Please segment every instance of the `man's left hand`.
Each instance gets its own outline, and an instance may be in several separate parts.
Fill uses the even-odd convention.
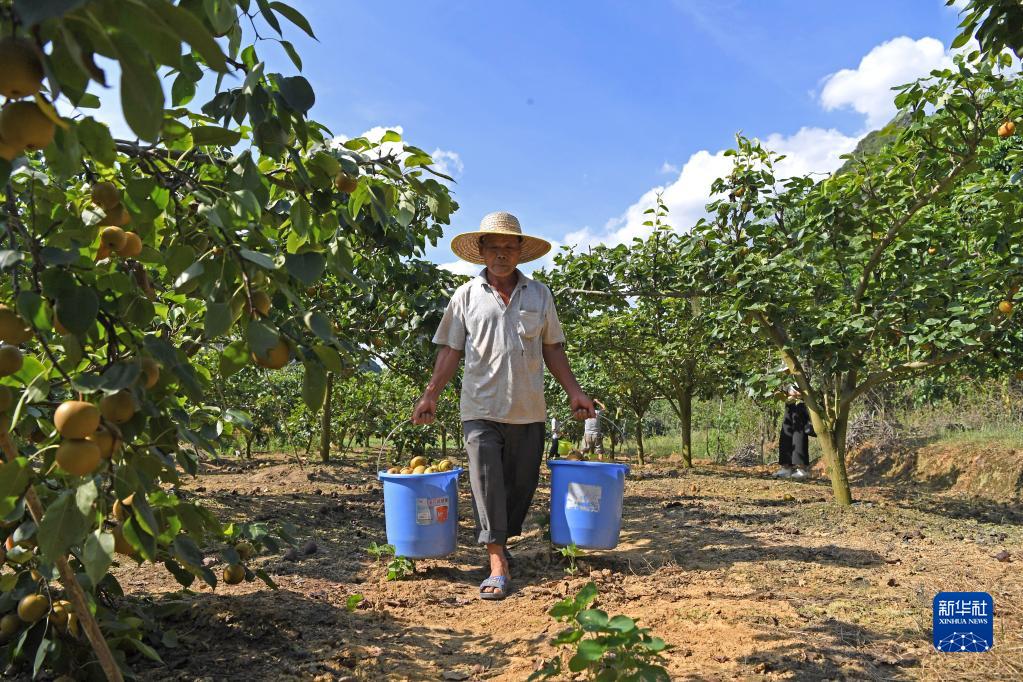
[[[581,420],[596,417],[593,401],[584,393],[579,393],[570,396],[570,406],[573,416],[577,419]]]

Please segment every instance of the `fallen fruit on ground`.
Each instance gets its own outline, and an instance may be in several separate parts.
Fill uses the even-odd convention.
[[[19,601],[17,608],[17,614],[20,619],[26,623],[34,623],[41,619],[48,613],[50,606],[50,602],[45,596],[38,594],[32,594],[24,597]]]
[[[0,344],[0,377],[12,375],[19,371],[23,365],[23,356],[20,350],[16,346]]]
[[[85,476],[95,471],[103,459],[100,450],[95,443],[84,439],[66,439],[58,447],[55,460],[62,469],[76,476]]]
[[[108,395],[101,399],[99,406],[100,411],[104,418],[116,424],[122,424],[130,420],[134,415],[136,411],[134,398],[131,393],[125,390],[121,390],[114,394]]]
[[[232,585],[241,583],[245,577],[245,570],[240,564],[233,564],[225,568],[222,575],[223,581],[227,584]]]
[[[54,413],[53,419],[55,427],[63,438],[74,439],[86,438],[96,432],[100,425],[100,410],[92,403],[76,400],[69,400],[61,404]]]
[[[0,115],[0,134],[10,145],[32,151],[40,150],[48,146],[53,139],[55,132],[55,124],[33,101],[18,101],[6,105]]]

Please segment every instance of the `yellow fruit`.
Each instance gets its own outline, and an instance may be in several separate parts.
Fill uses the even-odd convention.
[[[999,137],[1004,138],[1014,135],[1016,127],[1014,121],[1006,121],[999,127],[998,132]]]
[[[21,619],[14,613],[9,613],[0,618],[0,638],[7,639],[19,631],[22,623]]]
[[[243,561],[247,561],[254,553],[255,549],[253,545],[245,540],[235,545],[235,549],[239,556]]]
[[[40,91],[44,74],[42,64],[37,52],[32,42],[23,38],[9,37],[0,41],[0,64],[4,65],[0,73],[0,94],[12,99],[17,99],[32,96]]]
[[[257,290],[252,292],[252,309],[261,316],[264,317],[268,316],[271,306],[271,300],[268,294],[262,290]]]
[[[0,377],[12,375],[19,371],[23,365],[23,356],[20,350],[16,346],[0,344]]]
[[[8,161],[11,161],[20,155],[23,150],[21,147],[11,144],[0,135],[0,157]]]
[[[91,187],[91,198],[93,203],[107,211],[108,211],[121,203],[121,191],[111,182],[98,182]]]
[[[111,432],[105,428],[102,427],[86,437],[87,440],[97,446],[103,459],[111,459],[116,449],[117,441]]]
[[[350,193],[354,192],[358,186],[358,179],[343,172],[337,175],[335,179],[335,186],[340,192]]]
[[[108,258],[110,257],[111,253],[110,249],[104,244],[100,244],[95,259],[97,262]]]
[[[425,469],[422,473],[430,474],[433,473],[437,472],[436,468],[432,466],[430,466],[425,468]]]
[[[387,471],[388,474],[399,474],[402,470],[398,467],[390,467]]]
[[[290,350],[287,344],[283,339],[279,339],[276,345],[272,347],[265,355],[259,355],[255,352],[252,353],[252,359],[259,366],[270,369],[279,369],[289,362]]]
[[[0,412],[6,412],[14,403],[14,395],[10,388],[4,386],[0,386]]]
[[[115,542],[114,548],[116,553],[130,557],[135,557],[135,552],[134,547],[128,542],[123,533],[123,531],[120,525],[113,527],[112,532]]]
[[[100,410],[94,405],[85,401],[69,400],[61,404],[56,410],[53,417],[54,424],[62,437],[70,439],[80,439],[88,437],[98,429],[100,424]]]
[[[141,239],[137,233],[130,231],[124,232],[125,240],[123,246],[115,252],[120,256],[126,258],[135,258],[141,254],[143,246]]]
[[[408,475],[413,473],[413,469],[408,467],[406,467],[401,469],[398,473],[405,475]]]
[[[125,231],[116,226],[108,226],[103,228],[100,234],[100,240],[101,246],[105,246],[110,252],[116,252],[125,246],[126,240]]]
[[[240,565],[234,564],[225,568],[222,575],[223,581],[227,584],[232,585],[241,583],[245,577],[245,569]]]
[[[999,303],[998,308],[999,312],[1003,315],[1008,316],[1012,314],[1014,308],[1014,304],[1010,301],[1004,300]]]
[[[130,223],[132,219],[131,215],[123,205],[119,203],[108,209],[105,209],[105,216],[98,223],[99,226],[105,226],[122,227]],[[107,245],[109,249],[116,251],[120,247],[115,245]]]
[[[45,148],[53,139],[55,131],[55,124],[33,101],[17,101],[6,105],[0,115],[0,134],[10,145],[28,150],[37,150]]]
[[[49,612],[50,606],[50,602],[44,595],[36,594],[24,596],[19,602],[17,608],[17,614],[20,619],[26,623],[34,623],[41,619]]]
[[[153,388],[159,380],[160,374],[160,366],[152,357],[143,357],[140,359],[141,373],[144,388],[149,389]]]
[[[102,460],[100,449],[92,442],[82,439],[65,439],[57,449],[56,460],[59,466],[67,472],[77,476],[84,476],[96,471]]]
[[[412,459],[409,464],[409,467],[414,469],[420,466],[424,467],[428,465],[428,459],[423,456],[417,456]]]
[[[64,602],[57,601],[59,602],[54,603],[50,617],[50,622],[62,629],[66,627],[71,610],[64,606]]]
[[[104,418],[116,424],[122,424],[130,420],[134,415],[136,411],[135,402],[131,393],[125,390],[121,390],[116,393],[108,395],[101,399],[99,406],[101,412]]]
[[[14,310],[4,305],[0,305],[0,341],[14,345],[18,345],[26,342],[32,338],[32,330],[21,316]]]
[[[73,613],[70,613],[68,619],[67,627],[66,632],[73,636],[77,638],[79,635],[79,622],[77,614]]]
[[[929,255],[935,255],[938,251],[936,247],[929,247],[927,251]]]
[[[417,474],[422,474],[426,472],[426,467],[424,466],[418,466],[414,468],[412,473]]]

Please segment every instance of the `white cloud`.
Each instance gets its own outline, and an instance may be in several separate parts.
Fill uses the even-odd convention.
[[[915,40],[905,36],[901,36],[876,46],[863,58],[856,69],[843,69],[824,78],[824,82],[820,97],[821,104],[828,111],[844,108],[850,108],[866,116],[865,126],[869,129],[875,129],[887,123],[896,114],[891,87],[911,82],[928,74],[935,69],[952,66],[952,57],[939,40],[928,37]]]
[[[674,175],[680,172],[680,169],[676,165],[672,164],[667,161],[664,161],[659,171],[663,174],[670,174]]]
[[[432,168],[437,171],[456,179],[460,177],[464,171],[464,164],[459,154],[454,151],[444,150],[437,148],[431,154],[433,161]]]
[[[475,264],[462,260],[449,262],[440,264],[438,267],[449,271],[456,274],[471,276],[477,275],[481,271],[483,266]]]

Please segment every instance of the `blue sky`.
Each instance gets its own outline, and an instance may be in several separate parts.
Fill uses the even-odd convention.
[[[604,0],[543,2],[288,0],[308,17],[319,39],[318,43],[286,23],[318,98],[311,115],[339,134],[352,136],[379,126],[402,128],[406,140],[438,155],[457,180],[453,190],[460,207],[449,233],[474,229],[483,213],[505,209],[518,215],[527,230],[559,243],[623,242],[643,232],[639,217],[658,191],[663,191],[677,227],[685,228],[699,217],[711,179],[728,170],[722,152],[740,129],[791,155],[791,172],[830,171],[861,135],[891,115],[889,87],[916,78],[949,59],[945,48],[957,33],[957,12],[939,0],[832,1],[788,0]],[[278,46],[264,41],[258,48],[269,69],[291,74],[295,69]],[[455,261],[446,240],[426,255],[440,264]]]

